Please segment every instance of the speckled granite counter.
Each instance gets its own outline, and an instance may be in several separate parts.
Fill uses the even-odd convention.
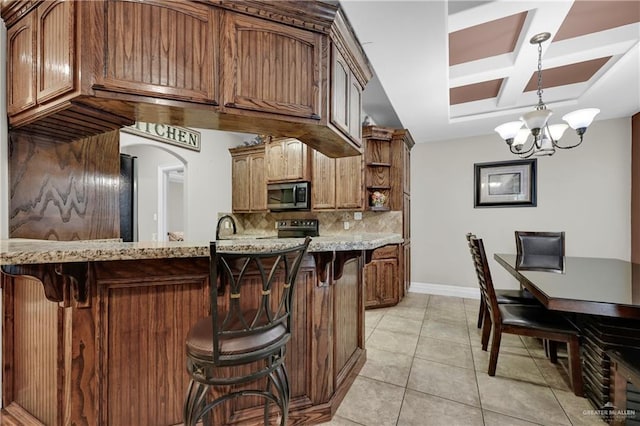
[[[67,242],[21,239],[12,239],[8,240],[0,240],[0,265],[33,264],[76,262],[174,258],[207,257],[209,253],[209,242],[191,242],[187,241],[169,242],[143,242],[127,243],[111,241],[73,241]],[[400,244],[403,240],[399,234],[373,234],[350,234],[314,237],[309,247],[309,252],[321,252],[363,250],[371,250],[389,244]],[[220,252],[255,252],[284,249],[300,244],[301,239],[291,238],[267,238],[261,237],[253,238],[241,235],[231,239],[218,241],[218,245]]]

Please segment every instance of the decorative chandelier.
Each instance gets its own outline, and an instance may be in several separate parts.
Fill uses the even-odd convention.
[[[522,158],[527,158],[533,155],[540,156],[549,156],[554,154],[557,149],[569,149],[577,147],[582,143],[584,134],[596,115],[601,111],[596,108],[583,109],[570,112],[561,118],[569,124],[555,124],[549,125],[548,121],[552,113],[542,100],[542,43],[550,39],[550,33],[545,32],[533,36],[530,40],[530,44],[538,44],[538,58],[537,87],[538,103],[535,110],[522,115],[519,120],[502,124],[494,129],[507,143],[512,153],[518,155]],[[561,145],[557,142],[563,135],[568,126],[572,127],[576,132],[579,138],[578,142],[572,145]],[[525,148],[530,134],[532,138],[529,146]]]

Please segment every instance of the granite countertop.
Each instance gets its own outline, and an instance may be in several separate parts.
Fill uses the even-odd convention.
[[[198,257],[209,257],[209,242],[178,241],[164,242],[120,242],[116,240],[72,241],[65,242],[45,240],[19,239],[0,240],[0,265],[52,263],[125,260]],[[403,240],[400,234],[365,233],[361,234],[345,234],[330,236],[314,237],[307,251],[314,252],[361,250],[370,250],[389,244],[401,244]],[[272,238],[268,236],[253,237],[240,235],[233,238],[218,241],[218,251],[223,252],[261,252],[288,248],[300,244],[302,240],[298,238]]]

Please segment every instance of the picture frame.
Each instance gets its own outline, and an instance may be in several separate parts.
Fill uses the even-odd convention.
[[[520,160],[482,163],[474,163],[474,208],[493,207],[536,207],[537,203],[536,183],[537,177],[537,159]]]

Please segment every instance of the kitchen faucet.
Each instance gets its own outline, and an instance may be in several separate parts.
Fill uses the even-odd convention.
[[[222,215],[218,220],[216,230],[216,240],[219,240],[220,234],[220,228],[222,223],[226,220],[230,220],[232,225],[233,230],[233,234],[236,234],[237,230],[236,224],[235,221],[231,215]]]

